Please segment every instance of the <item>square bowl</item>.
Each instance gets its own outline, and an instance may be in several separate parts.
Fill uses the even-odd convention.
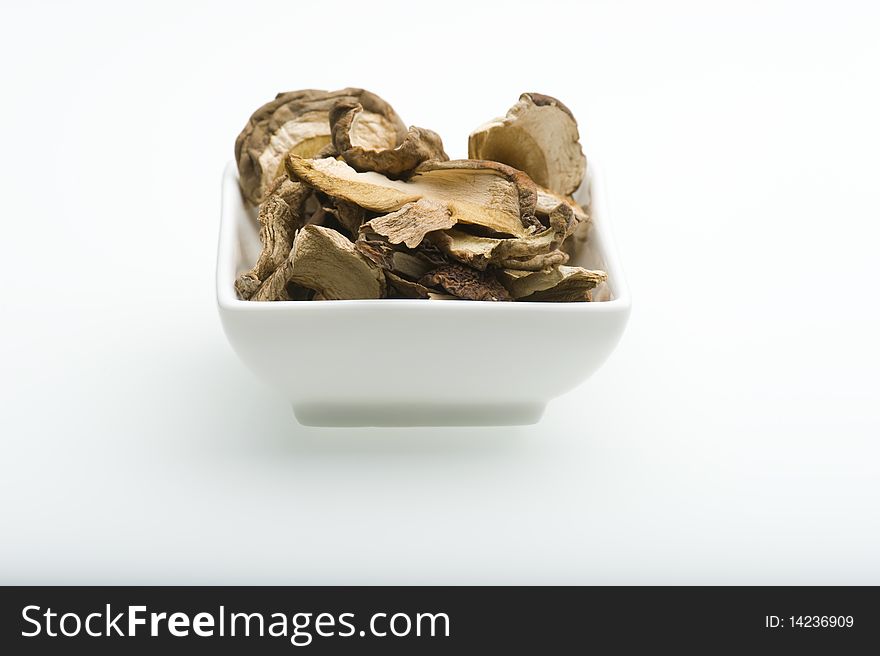
[[[217,301],[223,328],[235,352],[255,375],[288,399],[300,424],[316,426],[516,425],[537,423],[548,401],[574,388],[598,369],[615,348],[628,322],[631,303],[610,231],[601,178],[592,162],[576,198],[582,202],[589,198],[592,224],[587,245],[570,264],[607,271],[610,300],[589,302],[508,302],[406,299],[257,302],[238,300],[234,288],[235,276],[249,269],[261,249],[256,213],[241,196],[236,166],[230,161],[223,175],[221,220],[216,279]]]

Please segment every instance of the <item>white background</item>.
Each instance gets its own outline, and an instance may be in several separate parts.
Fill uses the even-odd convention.
[[[880,583],[880,365],[878,296],[880,139],[880,12],[871,2],[769,2],[389,3],[340,3],[23,3],[2,9],[0,48],[2,59],[2,242],[0,308],[0,583]],[[222,334],[212,290],[221,172],[251,111],[283,89],[364,86],[391,101],[406,122],[439,130],[452,157],[465,156],[468,131],[509,108],[521,91],[538,91],[562,98],[580,120],[586,153],[604,165],[615,232],[635,302],[629,329],[608,364],[581,388],[552,403],[541,425],[519,429],[310,430],[297,425],[286,401],[260,385],[239,363]]]

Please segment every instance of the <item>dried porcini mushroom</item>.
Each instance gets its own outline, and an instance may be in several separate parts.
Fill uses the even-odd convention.
[[[576,124],[568,109],[556,99],[538,94],[524,94],[506,116],[481,127],[469,137],[469,159],[449,161],[438,134],[424,128],[406,127],[386,102],[361,88],[331,92],[310,90],[286,93],[256,111],[235,144],[244,197],[259,207],[260,238],[264,247],[252,269],[239,275],[234,285],[241,299],[257,301],[290,301],[394,298],[399,299],[579,302],[612,298],[605,272],[566,265],[589,238],[589,212],[570,197],[582,181],[586,169]]]
[[[429,298],[431,292],[428,288],[418,282],[414,282],[389,271],[385,271],[385,276],[388,287],[388,297],[411,298],[418,298],[425,299]]]
[[[482,271],[492,265],[504,268],[539,270],[567,261],[568,255],[557,250],[576,225],[571,209],[563,203],[553,210],[548,218],[550,226],[541,232],[520,238],[501,239],[477,236],[460,229],[450,229],[430,234],[431,242],[452,258]]]
[[[381,298],[385,291],[384,277],[381,269],[355,249],[354,243],[336,231],[320,226],[309,225],[300,230],[295,238],[290,256],[291,265],[288,281],[316,291],[324,298],[329,300]]]
[[[338,222],[353,238],[357,237],[360,228],[366,218],[366,213],[364,209],[357,205],[345,201],[341,199],[331,199],[329,206],[322,207],[323,210],[335,217]]]
[[[554,244],[558,241],[558,234],[551,228],[539,234],[520,239],[498,239],[476,236],[462,230],[452,229],[432,234],[429,238],[438,248],[452,258],[477,270],[485,270],[491,266],[532,270],[540,270],[567,261],[568,257],[564,252],[554,249]]]
[[[533,271],[544,271],[556,265],[568,263],[569,255],[565,252],[561,250],[557,250],[547,253],[543,253],[528,257],[503,259],[498,265],[504,268],[512,270]]]
[[[337,102],[356,102],[364,108],[351,137],[376,149],[393,148],[406,136],[406,127],[390,105],[376,95],[362,89],[347,88],[331,92],[310,89],[277,94],[275,99],[259,108],[252,116],[236,140],[235,153],[243,195],[256,206],[265,198],[265,192],[277,175],[283,159],[289,152],[304,157],[314,157],[331,142],[330,111]]]
[[[490,224],[479,221],[459,219],[460,222],[485,227],[496,232],[523,236],[542,226],[535,216],[537,201],[537,188],[529,176],[518,170],[499,162],[467,159],[442,162],[434,160],[429,161],[419,166],[414,177],[429,178],[435,186],[449,185],[446,193],[460,193],[462,184],[470,185],[469,194],[484,193],[488,195],[484,207],[491,207],[514,188],[518,196],[519,220],[526,232],[510,231],[503,227],[497,228]],[[510,188],[502,184],[501,180],[506,180]],[[486,182],[485,177],[495,178]]]
[[[290,176],[330,196],[338,197],[372,211],[385,213],[400,210],[404,205],[424,199],[447,205],[456,222],[480,227],[490,232],[522,237],[534,230],[534,226],[525,227],[524,223],[533,218],[537,193],[531,180],[523,174],[498,163],[461,160],[445,162],[428,162],[420,166],[408,181],[392,180],[376,172],[357,172],[344,162],[331,158],[311,160],[292,155],[285,159]]]
[[[368,229],[387,238],[390,243],[395,244],[403,243],[410,248],[414,248],[418,246],[429,232],[451,228],[456,222],[448,205],[423,198],[413,203],[407,203],[399,210],[373,219],[364,225]]]
[[[564,104],[552,97],[535,93],[524,93],[504,117],[493,120],[476,129],[469,137],[468,158],[493,160],[507,164],[526,173],[539,185],[554,193],[569,197],[580,185],[586,172],[586,161],[580,144],[577,124],[571,112]]]
[[[607,280],[607,274],[603,271],[590,270],[579,267],[555,266],[549,270],[533,272],[510,270],[504,270],[499,273],[498,279],[514,299],[532,301],[581,301],[590,300],[589,291]]]
[[[256,293],[264,282],[287,258],[292,247],[295,231],[304,223],[303,210],[307,199],[313,190],[284,176],[276,181],[270,188],[268,197],[260,207],[258,218],[260,226],[260,236],[263,247],[257,261],[251,270],[239,276],[234,284],[241,299],[249,299]]]
[[[299,299],[304,300],[308,297],[307,290],[289,281],[292,269],[292,261],[288,258],[266,279],[249,299],[253,301],[278,301]]]
[[[497,301],[505,301],[511,298],[505,287],[501,285],[491,272],[475,270],[457,263],[453,263],[439,267],[422,278],[419,282],[426,286],[438,286],[457,298],[472,300]]]
[[[425,161],[434,160],[445,161],[449,159],[443,148],[442,140],[438,134],[430,130],[413,126],[409,128],[404,138],[392,147],[376,147],[375,140],[371,141],[359,137],[359,127],[364,115],[364,107],[359,103],[344,101],[338,101],[329,114],[333,146],[348,164],[358,171],[374,171],[395,179],[406,177],[417,167]],[[396,137],[397,133],[388,136]]]
[[[575,220],[580,223],[585,223],[589,221],[589,214],[574,199],[558,195],[539,187],[537,191],[536,213],[539,217],[548,216],[557,208],[561,205],[567,206]]]

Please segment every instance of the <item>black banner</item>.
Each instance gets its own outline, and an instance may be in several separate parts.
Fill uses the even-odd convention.
[[[148,653],[175,654],[209,653],[416,654],[474,653],[484,649],[494,653],[582,653],[599,647],[605,653],[632,653],[650,643],[665,651],[711,653],[732,647],[848,653],[855,648],[878,647],[880,607],[875,587],[365,587],[0,587],[0,652],[10,654],[88,653],[93,654]]]

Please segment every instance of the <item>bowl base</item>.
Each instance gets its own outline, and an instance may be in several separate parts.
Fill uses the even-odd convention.
[[[374,427],[451,426],[499,426],[536,424],[541,418],[545,408],[544,403],[524,404],[429,404],[365,404],[315,403],[295,404],[292,409],[300,424],[307,426],[336,427]]]

